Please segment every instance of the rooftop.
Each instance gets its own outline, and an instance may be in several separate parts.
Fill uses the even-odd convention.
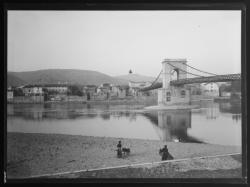
[[[71,85],[65,84],[31,84],[23,86],[23,88],[27,88],[38,87],[67,87]]]

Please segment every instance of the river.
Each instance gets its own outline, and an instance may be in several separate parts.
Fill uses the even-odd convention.
[[[80,135],[106,137],[134,138],[166,141],[204,143],[241,146],[241,107],[240,103],[217,103],[211,102],[199,102],[200,108],[196,109],[169,111],[145,111],[141,105],[96,105],[76,103],[57,103],[35,104],[7,104],[7,132],[42,133]]]

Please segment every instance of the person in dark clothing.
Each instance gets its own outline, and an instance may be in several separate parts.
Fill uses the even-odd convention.
[[[122,145],[120,140],[117,145],[117,154],[118,158],[121,158],[122,156]]]
[[[121,141],[119,141],[117,145],[118,146],[116,147],[121,149],[122,145],[121,146]]]
[[[168,149],[166,144],[162,150],[162,160],[167,160],[169,155]]]

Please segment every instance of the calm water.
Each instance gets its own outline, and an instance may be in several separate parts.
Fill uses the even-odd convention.
[[[113,137],[150,139],[166,141],[192,142],[201,143],[208,143],[226,145],[241,145],[241,107],[239,103],[224,103],[202,102],[199,109],[174,111],[144,111],[141,106],[117,105],[100,105],[78,104],[33,104],[9,104],[7,107],[8,118],[7,119],[7,132],[52,133],[63,134],[80,135]]]

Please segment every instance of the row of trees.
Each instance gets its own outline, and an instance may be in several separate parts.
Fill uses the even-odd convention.
[[[237,81],[232,81],[231,85],[226,85],[224,84],[220,86],[219,91],[220,93],[224,91],[227,92],[241,92],[241,81],[239,80]]]

